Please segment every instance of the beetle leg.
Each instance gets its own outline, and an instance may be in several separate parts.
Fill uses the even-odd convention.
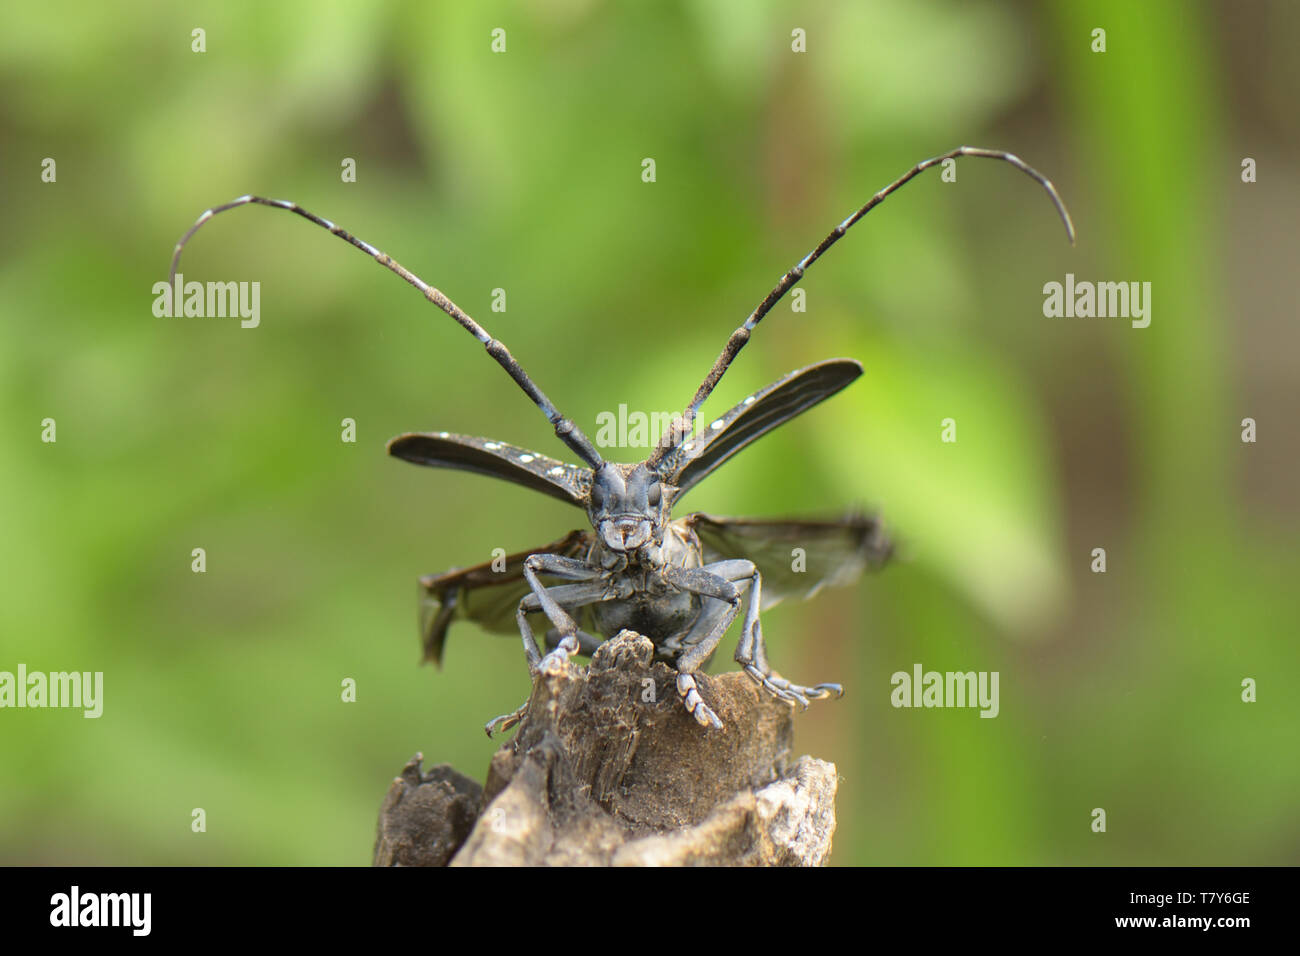
[[[825,683],[810,687],[794,684],[775,673],[767,661],[759,614],[761,606],[761,576],[755,573],[741,640],[737,647],[735,659],[758,685],[779,699],[807,708],[811,699],[820,699],[833,695],[842,697],[843,689],[839,684]]]
[[[603,638],[587,633],[579,628],[577,635],[579,646],[578,653],[589,658],[603,642]],[[557,648],[561,639],[561,633],[555,628],[548,630],[543,643],[549,651]]]
[[[532,592],[521,600],[517,613],[517,621],[531,673],[535,673],[542,663],[542,658],[526,615],[541,609],[561,636],[556,648],[547,658],[562,650],[566,659],[578,650],[577,624],[562,606],[578,607],[601,600],[608,587],[598,580],[604,572],[576,559],[550,554],[534,554],[525,559],[522,573]],[[538,579],[539,572],[577,583],[549,588]]]
[[[510,730],[519,723],[527,709],[527,700],[526,702],[513,712],[499,716],[487,722],[484,729],[490,739],[496,733]]]
[[[565,608],[574,608],[609,599],[615,595],[607,583],[599,579],[603,572],[575,559],[549,554],[534,554],[525,559],[523,574],[533,591],[520,601],[517,613],[517,620],[531,676],[554,667],[563,666],[581,647],[580,630]],[[555,650],[542,658],[526,615],[539,610],[545,612],[559,636]],[[485,730],[490,738],[497,731],[507,730],[518,724],[527,706],[526,702],[514,712],[499,716],[486,724]],[[575,582],[547,588],[538,577],[539,572]]]
[[[699,693],[698,686],[694,673],[686,672],[679,672],[676,681],[676,688],[688,713],[702,726],[711,726],[715,729],[719,730],[723,729],[723,725],[717,715],[703,699]]]
[[[666,567],[663,572],[669,582],[680,589],[704,598],[724,602],[720,608],[706,609],[683,641],[685,648],[674,663],[678,671],[677,689],[688,712],[702,725],[722,729],[722,723],[714,711],[701,697],[695,675],[713,653],[725,632],[738,613],[745,586],[759,574],[751,561],[736,559],[716,563],[693,569]]]

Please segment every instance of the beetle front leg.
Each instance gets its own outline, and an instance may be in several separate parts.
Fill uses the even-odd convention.
[[[701,697],[695,675],[712,654],[728,628],[738,613],[745,584],[756,579],[758,572],[751,561],[738,559],[719,562],[695,569],[665,568],[663,574],[669,582],[680,589],[700,596],[724,602],[721,610],[701,611],[700,627],[708,626],[708,630],[699,635],[693,628],[684,641],[684,649],[674,663],[678,671],[677,689],[688,712],[702,725],[722,729],[723,725],[715,712]]]
[[[579,645],[578,653],[588,657],[592,656],[603,641],[602,637],[596,636],[579,629],[576,634]],[[551,628],[547,633],[544,640],[544,644],[549,651],[557,648],[563,636],[557,629]]]
[[[532,674],[564,663],[581,649],[578,625],[564,607],[579,607],[612,597],[609,586],[599,579],[605,572],[576,559],[547,554],[536,554],[524,560],[523,575],[532,590],[520,603],[517,613],[517,621]],[[537,610],[545,613],[559,638],[554,649],[542,659],[526,615]],[[538,573],[544,573],[579,584],[562,585],[549,589],[541,583]]]
[[[603,573],[579,560],[551,554],[534,554],[525,559],[522,573],[532,592],[521,601],[517,611],[517,620],[531,677],[535,673],[542,659],[535,637],[526,619],[527,613],[543,610],[562,637],[576,635],[577,625],[553,597],[549,596],[547,587],[541,583],[537,573],[546,573],[567,581],[591,582]],[[554,589],[559,592],[569,586],[559,586]],[[580,604],[593,603],[589,599],[575,603]]]
[[[612,595],[608,584],[597,579],[604,573],[579,561],[561,556],[538,554],[525,559],[523,573],[532,591],[521,600],[517,612],[517,621],[529,667],[530,677],[535,677],[538,672],[562,661],[567,662],[569,656],[580,648],[579,629],[564,607],[578,607],[608,599]],[[556,650],[542,658],[526,615],[539,610],[546,614],[560,636]],[[516,711],[495,718],[486,724],[485,731],[490,738],[495,732],[508,730],[518,724],[528,706],[526,701]],[[537,576],[540,572],[576,582],[546,588]]]

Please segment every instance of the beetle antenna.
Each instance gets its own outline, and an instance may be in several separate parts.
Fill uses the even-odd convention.
[[[1075,233],[1070,215],[1054,186],[1047,178],[1012,153],[975,147],[962,146],[941,155],[921,161],[897,180],[879,191],[860,208],[837,226],[809,253],[784,275],[773,289],[759,304],[743,324],[732,333],[723,350],[675,427],[666,430],[651,460],[656,463],[662,460],[678,443],[691,435],[699,409],[708,397],[761,320],[803,276],[806,270],[843,236],[846,231],[887,197],[925,170],[946,160],[965,156],[995,159],[1009,163],[1035,180],[1046,190],[1064,224],[1069,242],[1074,243]]]
[[[451,317],[483,344],[490,356],[504,369],[554,426],[556,435],[589,466],[596,470],[604,462],[593,444],[574,422],[562,416],[542,391],[531,379],[502,342],[493,338],[488,332],[437,288],[429,285],[389,256],[330,222],[289,201],[246,195],[225,204],[206,210],[176,245],[169,273],[169,284],[173,286],[183,248],[203,224],[219,213],[245,205],[259,204],[292,212],[327,230],[368,255],[420,291],[425,298]]]

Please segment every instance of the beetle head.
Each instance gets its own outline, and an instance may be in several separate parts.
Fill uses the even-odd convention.
[[[593,474],[588,511],[592,525],[598,532],[605,546],[617,553],[630,553],[650,543],[661,544],[669,496],[658,475],[643,464],[627,465],[605,463]]]

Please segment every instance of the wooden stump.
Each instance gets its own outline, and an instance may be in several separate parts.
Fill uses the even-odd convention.
[[[653,644],[642,636],[626,631],[601,645],[586,668],[571,664],[539,675],[517,734],[493,756],[485,788],[445,765],[422,773],[418,753],[393,783],[381,809],[374,861],[376,865],[823,865],[831,849],[837,774],[832,764],[806,756],[791,764],[792,709],[764,694],[741,672],[699,676],[700,690],[725,724],[722,731],[701,727],[685,711],[675,690],[676,671],[653,660]]]

